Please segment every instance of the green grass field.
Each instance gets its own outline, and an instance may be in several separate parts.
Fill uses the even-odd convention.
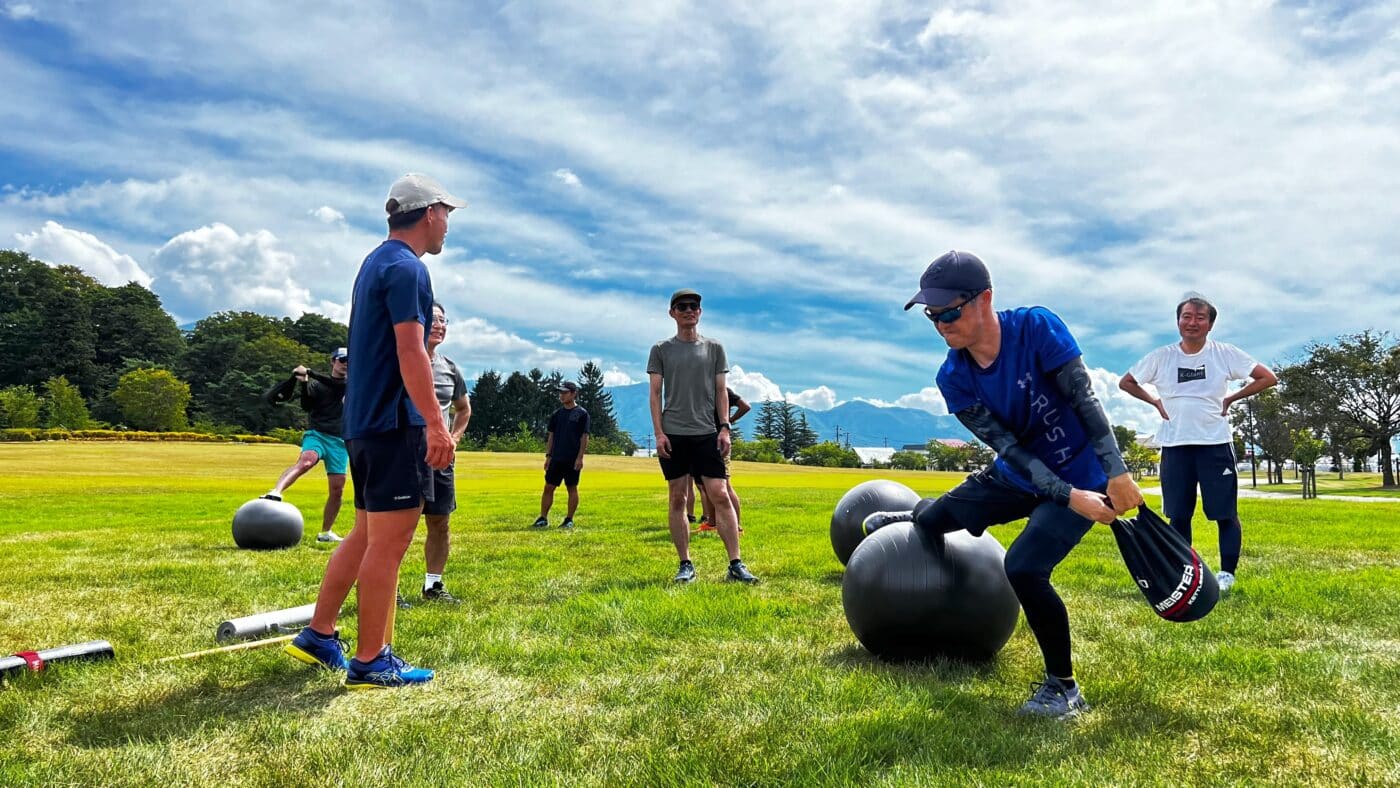
[[[1071,724],[1019,719],[1013,714],[1040,670],[1039,651],[1023,623],[992,665],[883,665],[858,647],[841,613],[841,576],[826,535],[830,509],[841,493],[865,477],[896,477],[927,495],[957,483],[953,474],[839,471],[738,464],[734,480],[745,502],[745,559],[765,583],[749,588],[720,582],[726,561],[717,537],[701,537],[694,553],[701,580],[687,588],[669,585],[675,558],[664,527],[664,486],[653,460],[593,457],[587,468],[577,532],[532,531],[541,475],[534,456],[461,455],[449,588],[466,602],[455,608],[419,605],[398,615],[396,648],[439,674],[428,688],[347,694],[333,675],[308,669],[272,648],[156,666],[159,657],[210,647],[220,619],[312,601],[329,552],[309,539],[295,550],[261,554],[235,550],[228,529],[233,509],[266,488],[296,453],[292,446],[0,443],[0,653],[105,638],[118,649],[116,662],[58,666],[0,688],[0,785],[635,784],[1217,784],[1400,784],[1400,505],[1290,500],[1242,500],[1245,550],[1237,591],[1201,623],[1172,625],[1154,617],[1123,569],[1108,528],[1096,528],[1055,575],[1074,624],[1077,673],[1095,710]],[[316,469],[290,492],[310,523],[319,523],[325,477]],[[401,588],[416,593],[423,566],[420,534],[405,563]],[[1204,558],[1217,562],[1213,528],[1197,520]],[[1013,524],[991,531],[1006,545],[1020,530]]]

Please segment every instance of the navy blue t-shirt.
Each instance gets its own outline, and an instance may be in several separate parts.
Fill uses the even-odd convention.
[[[434,298],[428,270],[407,244],[393,239],[385,241],[365,258],[355,280],[352,296],[348,346],[349,363],[343,422],[344,438],[353,439],[410,426],[425,426],[426,422],[409,398],[400,372],[394,325],[413,320],[424,325],[425,347]]]
[[[553,434],[550,463],[571,464],[578,456],[583,434],[590,432],[590,417],[585,408],[576,405],[573,409],[561,407],[552,415],[548,425],[548,432]]]
[[[1065,482],[1078,489],[1103,490],[1108,480],[1090,444],[1085,429],[1049,373],[1081,355],[1080,348],[1061,319],[1045,307],[1033,306],[998,312],[1002,332],[1000,352],[991,366],[983,370],[964,350],[950,350],[936,378],[950,413],[954,414],[980,402],[1015,435],[1020,445],[1032,452]],[[998,457],[995,464],[1007,480],[1032,493],[1041,493],[1025,475]]]

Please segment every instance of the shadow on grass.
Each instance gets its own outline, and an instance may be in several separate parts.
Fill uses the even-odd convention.
[[[885,659],[877,656],[860,646],[849,645],[827,655],[824,660],[829,666],[856,671],[877,672],[888,677],[909,679],[911,683],[919,684],[931,680],[953,682],[976,678],[986,678],[996,671],[997,658],[980,661],[969,661],[940,657],[910,660]]]
[[[227,686],[212,677],[160,697],[145,699],[131,705],[97,711],[77,711],[71,715],[70,744],[87,749],[124,746],[132,742],[161,742],[188,737],[206,728],[224,729],[242,726],[249,720],[266,712],[301,715],[324,708],[341,690],[334,688],[307,690],[306,685],[319,677],[312,671],[290,670],[276,675],[259,677],[237,686]]]

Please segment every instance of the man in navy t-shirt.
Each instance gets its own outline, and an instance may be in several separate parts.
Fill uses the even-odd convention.
[[[548,527],[548,514],[552,506],[555,489],[562,483],[567,487],[568,505],[566,515],[559,527],[572,530],[579,501],[578,485],[590,434],[590,415],[586,409],[576,404],[578,385],[571,380],[560,383],[559,395],[562,406],[553,413],[549,422],[544,468],[545,485],[542,493],[540,515],[532,526],[536,528]]]
[[[303,662],[347,671],[346,686],[351,689],[406,686],[431,681],[434,672],[409,665],[395,655],[388,643],[400,563],[413,536],[425,500],[433,499],[431,469],[451,466],[455,445],[437,404],[426,339],[434,299],[429,274],[419,257],[442,252],[450,211],[466,205],[428,176],[409,174],[393,183],[386,206],[390,236],[363,261],[353,287],[348,350],[357,363],[349,372],[344,405],[343,429],[355,491],[356,524],[329,561],[311,622],[284,650]],[[341,606],[353,585],[358,584],[359,639],[354,658],[347,663],[335,623]]]
[[[1023,307],[1000,312],[993,311],[991,276],[980,259],[967,252],[950,251],[933,262],[921,277],[920,290],[904,308],[920,304],[950,349],[936,379],[949,409],[974,435],[998,452],[996,462],[938,499],[923,499],[912,512],[878,512],[865,518],[866,533],[891,522],[908,521],[940,533],[964,529],[978,536],[989,526],[1029,518],[1028,524],[1006,553],[1005,570],[1041,649],[1046,667],[1046,681],[1037,683],[1020,713],[1063,718],[1087,708],[1072,672],[1069,623],[1065,606],[1049,581],[1051,573],[1096,521],[1108,524],[1143,500],[1124,464],[1108,420],[1095,395],[1077,343],[1059,317],[1044,307]]]

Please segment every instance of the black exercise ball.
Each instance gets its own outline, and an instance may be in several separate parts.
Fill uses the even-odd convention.
[[[867,515],[879,511],[910,511],[921,500],[920,496],[906,485],[890,480],[878,479],[860,483],[845,494],[836,505],[830,524],[830,539],[837,558],[842,564],[846,564],[864,537],[862,530],[862,522]]]
[[[1003,568],[1005,550],[989,533],[976,538],[964,530],[945,534],[930,533],[910,522],[886,525],[864,540],[852,555],[843,578],[842,599],[847,621],[858,640],[875,655],[890,660],[918,660],[941,656],[970,661],[985,661],[994,656],[1013,635],[1020,607]]]
[[[234,515],[232,529],[234,541],[240,548],[258,550],[282,549],[297,545],[302,539],[304,524],[300,511],[289,503],[262,498],[258,498],[243,504]]]

